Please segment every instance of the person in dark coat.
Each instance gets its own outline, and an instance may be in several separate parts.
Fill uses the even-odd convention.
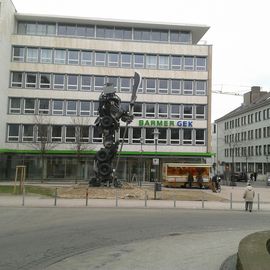
[[[190,172],[188,175],[187,181],[189,185],[189,188],[192,188],[192,184],[194,180],[193,176]]]

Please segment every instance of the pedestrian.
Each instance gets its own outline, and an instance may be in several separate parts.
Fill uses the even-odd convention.
[[[245,200],[245,211],[253,212],[252,211],[253,201],[255,194],[255,192],[252,187],[249,181],[247,184],[247,186],[244,192],[243,197]]]
[[[254,172],[253,177],[254,177],[254,181],[258,180],[257,179],[257,172]]]
[[[190,172],[188,175],[187,181],[189,185],[189,188],[192,188],[192,184],[194,180],[194,177],[193,176]]]
[[[198,176],[197,174],[196,180],[197,178],[197,182],[198,184],[200,189],[202,189],[203,185],[203,178],[201,174],[199,174]]]

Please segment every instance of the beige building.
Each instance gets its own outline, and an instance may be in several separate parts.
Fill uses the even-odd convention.
[[[129,127],[121,158],[118,175],[120,179],[131,180],[132,175],[147,181],[152,179],[152,157],[160,158],[160,164],[167,161],[186,162],[207,162],[211,159],[210,136],[212,49],[210,45],[198,44],[209,28],[208,26],[182,24],[94,19],[74,17],[30,15],[18,13],[10,0],[1,0],[0,30],[1,80],[1,127],[0,146],[1,152],[0,179],[10,179],[14,172],[15,166],[22,163],[27,166],[27,177],[31,179],[40,179],[43,167],[43,177],[50,179],[73,179],[77,177],[88,180],[92,174],[93,155],[102,145],[102,139],[94,125],[97,114],[99,96],[106,82],[112,82],[122,102],[122,107],[127,108],[131,96],[132,80],[135,70],[141,74],[142,79],[134,112],[135,118]],[[76,168],[79,154],[81,168],[79,177]],[[158,128],[159,136],[154,138],[154,128]],[[124,123],[118,138],[122,140]],[[41,151],[46,162],[41,164]],[[46,128],[46,138],[41,134]]]

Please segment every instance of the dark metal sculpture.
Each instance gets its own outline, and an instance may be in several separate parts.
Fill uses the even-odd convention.
[[[112,84],[108,83],[105,85],[104,89],[99,98],[99,104],[98,113],[99,115],[96,120],[95,124],[98,129],[99,134],[102,134],[104,148],[101,148],[96,154],[94,160],[94,168],[95,176],[90,181],[88,185],[97,186],[114,183],[112,184],[117,187],[121,186],[121,183],[117,180],[116,173],[119,162],[119,155],[117,161],[116,166],[117,167],[113,168],[113,160],[117,153],[119,145],[119,140],[116,140],[115,134],[119,131],[120,125],[120,120],[126,123],[123,138],[125,137],[127,129],[128,124],[130,124],[134,118],[133,114],[133,110],[134,104],[136,100],[136,95],[140,82],[140,75],[135,71],[133,89],[130,103],[129,107],[129,111],[126,111],[121,108],[121,99],[116,95],[114,87]],[[121,153],[123,145],[124,138],[123,140],[120,149]]]

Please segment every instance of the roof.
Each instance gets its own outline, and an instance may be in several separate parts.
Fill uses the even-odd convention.
[[[270,92],[269,92],[257,98],[254,102],[247,105],[244,104],[244,103],[239,107],[232,111],[220,118],[214,121],[217,122],[218,122],[226,120],[233,117],[238,116],[247,112],[252,111],[256,109],[270,104]]]
[[[139,21],[131,21],[114,19],[94,18],[77,17],[69,16],[47,15],[32,14],[16,13],[15,16],[17,20],[30,21],[55,22],[69,23],[80,24],[95,24],[107,26],[110,25],[116,26],[127,27],[159,29],[188,31],[192,32],[192,36],[193,38],[192,43],[197,44],[209,29],[210,27],[205,25],[181,24],[177,23],[161,22]]]

